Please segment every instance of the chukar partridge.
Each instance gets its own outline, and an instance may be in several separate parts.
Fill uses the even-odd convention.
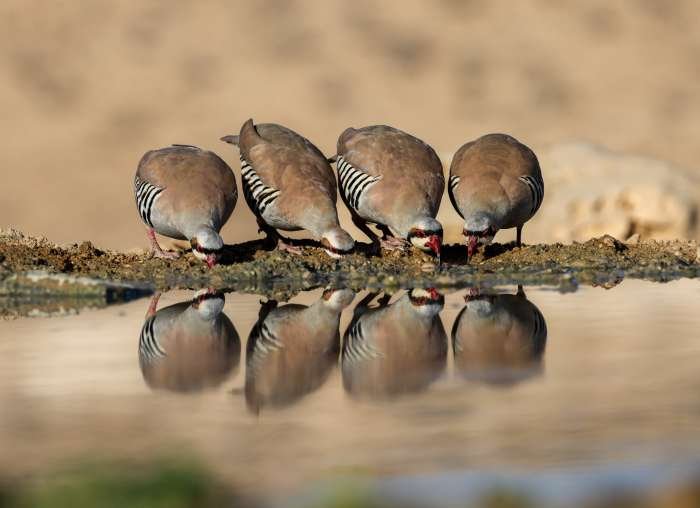
[[[489,134],[464,145],[457,151],[451,163],[448,190],[451,201],[458,214],[464,219],[463,234],[466,239],[469,258],[474,253],[479,245],[488,245],[500,229],[517,228],[517,245],[521,246],[521,236],[524,223],[534,216],[541,204],[544,196],[544,184],[538,160],[533,151],[511,136],[504,134]]]
[[[369,308],[369,304],[376,295],[371,293],[359,303],[355,309],[353,319],[344,335],[341,362],[343,384],[346,391],[354,397],[387,398],[423,390],[445,370],[447,359],[447,336],[439,315],[444,305],[444,297],[434,289],[412,289],[392,304],[387,304],[389,299],[385,297],[378,308]]]
[[[239,146],[240,152],[242,183],[246,201],[256,217],[260,228],[266,233],[269,239],[276,241],[278,248],[294,252],[299,252],[285,241],[276,230],[294,231],[303,229],[309,231],[331,257],[338,257],[351,251],[355,243],[350,235],[340,227],[336,208],[337,188],[335,177],[325,156],[308,140],[288,128],[275,124],[254,124],[251,118],[241,128],[239,136],[225,136],[220,140]]]
[[[469,295],[465,298],[466,304],[457,317],[452,329],[452,338],[456,370],[467,378],[494,384],[512,384],[540,372],[547,336],[547,328],[545,320],[538,308],[526,298],[524,291],[519,287],[517,294],[478,295]]]
[[[239,364],[241,348],[240,340],[233,324],[223,312],[224,294],[206,290],[196,293],[194,300],[174,304],[156,311],[159,294],[154,296],[139,337],[139,364],[145,381],[151,388],[182,392],[189,392],[218,386],[231,376]]]
[[[220,259],[224,243],[219,232],[233,211],[237,200],[237,188],[233,172],[225,162],[214,153],[194,146],[182,145],[172,146],[147,152],[139,163],[134,182],[136,203],[140,216],[148,228],[148,234],[154,255],[159,257],[176,258],[179,254],[163,251],[156,240],[155,233],[177,239],[189,240],[195,257],[204,260],[210,268]]]
[[[340,343],[339,326],[342,310],[350,304],[355,295],[351,290],[326,290],[318,301],[310,306],[292,304],[276,307],[276,301],[267,301],[261,308],[258,321],[250,333],[247,346],[245,393],[248,407],[257,414],[265,406],[280,408],[292,404],[321,386],[337,361]]]
[[[355,225],[369,237],[374,243],[388,249],[403,249],[407,242],[424,251],[431,251],[439,258],[441,250],[443,231],[442,225],[435,219],[438,212],[445,184],[441,161],[431,147],[416,137],[389,126],[378,125],[358,129],[348,128],[338,138],[336,163],[338,173],[340,194],[351,213]],[[367,224],[375,224],[383,234],[381,241]]]

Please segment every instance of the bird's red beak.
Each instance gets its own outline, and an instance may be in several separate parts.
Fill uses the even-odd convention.
[[[426,244],[435,254],[440,263],[441,254],[442,240],[439,235],[431,235],[428,240]]]
[[[426,291],[430,294],[430,298],[433,300],[439,300],[441,295],[440,294],[435,288],[427,288]]]
[[[207,254],[205,261],[209,269],[213,268],[217,263],[218,261],[217,256],[213,254],[209,254],[208,256]]]

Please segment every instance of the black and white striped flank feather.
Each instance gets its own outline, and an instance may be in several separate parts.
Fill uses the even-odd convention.
[[[272,187],[265,185],[251,164],[250,164],[241,156],[240,158],[243,189],[246,200],[256,214],[261,215],[265,212],[266,208],[276,200],[280,194],[280,191]]]
[[[539,208],[542,202],[544,195],[544,184],[542,179],[530,176],[523,176],[518,179],[527,185],[530,191],[532,200],[531,211],[532,216]]]
[[[341,156],[338,156],[337,163],[341,195],[351,208],[356,212],[358,211],[359,202],[364,192],[373,184],[380,180],[382,176],[372,176],[353,166]]]
[[[455,200],[454,191],[458,186],[460,182],[460,177],[455,175],[451,175],[448,182],[448,195],[453,206],[462,219],[463,215],[456,199]]]
[[[142,328],[139,340],[139,358],[145,363],[150,363],[158,359],[166,356],[166,353],[159,343],[154,332],[154,326],[155,316],[152,316],[147,319]]]
[[[134,186],[136,202],[139,213],[146,224],[152,228],[153,228],[153,224],[151,220],[152,209],[156,201],[164,189],[156,186],[142,179],[137,175],[134,182]]]

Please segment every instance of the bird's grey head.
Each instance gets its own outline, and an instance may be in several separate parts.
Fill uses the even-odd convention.
[[[409,300],[413,308],[421,315],[428,317],[432,317],[438,314],[444,307],[444,296],[435,289],[431,288],[421,289],[423,288],[416,288],[410,290],[408,294]]]
[[[337,259],[346,254],[348,254],[354,249],[354,240],[346,231],[339,227],[335,227],[321,234],[321,243],[326,253],[330,256]]]
[[[468,246],[469,256],[473,254],[478,245],[489,245],[492,241],[499,228],[494,217],[487,213],[480,212],[467,216],[464,223],[463,232]]]
[[[202,319],[209,321],[215,319],[223,310],[225,302],[224,294],[210,289],[205,289],[196,292],[191,305]]]
[[[324,290],[322,297],[325,305],[336,311],[341,311],[353,301],[355,294],[352,290],[346,289],[329,289]]]
[[[443,229],[441,224],[435,219],[431,217],[424,217],[414,222],[409,231],[407,238],[414,246],[425,252],[433,252],[439,259],[441,251],[443,235]]]
[[[199,259],[203,260],[210,268],[217,264],[221,257],[224,244],[220,235],[215,231],[208,227],[202,227],[197,229],[193,237],[190,241],[193,254]]]

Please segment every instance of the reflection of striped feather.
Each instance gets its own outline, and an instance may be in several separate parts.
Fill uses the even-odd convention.
[[[159,343],[155,335],[154,328],[155,316],[152,316],[147,319],[142,328],[139,340],[139,357],[146,363],[150,363],[158,359],[166,356],[166,353]]]
[[[136,203],[141,217],[148,226],[153,227],[151,220],[152,209],[155,202],[164,189],[157,187],[142,179],[137,175],[134,180]]]
[[[535,339],[536,349],[544,348],[544,342],[547,337],[547,329],[546,322],[542,314],[537,307],[533,305],[532,307],[534,324],[533,337]]]
[[[256,214],[262,216],[268,206],[274,202],[280,196],[280,191],[264,184],[262,180],[253,167],[241,155],[240,159],[241,163],[241,170],[243,189],[246,199],[249,204],[253,209]]]
[[[358,211],[359,202],[364,192],[373,184],[380,180],[382,176],[372,176],[353,166],[341,156],[338,156],[337,163],[341,195],[351,208],[356,212]]]
[[[544,185],[543,180],[539,177],[523,176],[518,179],[527,185],[530,191],[532,203],[530,212],[532,216],[539,208],[542,202],[544,195]]]
[[[284,344],[274,336],[265,322],[256,324],[249,340],[252,340],[254,345],[252,354],[247,361],[246,374],[246,378],[254,378],[264,362],[266,358],[271,352],[278,351],[284,348]]]
[[[378,358],[383,356],[380,350],[370,343],[364,335],[361,320],[357,320],[346,333],[344,340],[342,359],[344,364],[349,364],[358,363],[368,359]]]

